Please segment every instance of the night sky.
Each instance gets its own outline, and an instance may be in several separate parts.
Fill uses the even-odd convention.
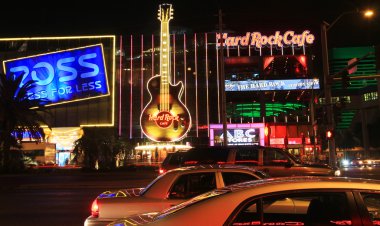
[[[0,37],[54,36],[59,35],[117,34],[150,34],[159,32],[159,22],[157,18],[158,4],[163,3],[172,3],[174,10],[174,18],[171,22],[172,29],[184,29],[195,32],[208,32],[217,31],[218,18],[217,14],[220,7],[224,14],[223,20],[226,31],[241,33],[258,31],[271,33],[276,30],[285,31],[291,29],[297,31],[312,30],[317,36],[320,30],[321,21],[331,22],[343,12],[366,8],[372,8],[380,10],[380,0],[320,0],[306,1],[294,0],[290,1],[280,0],[263,1],[251,0],[173,0],[169,1],[147,0],[110,0],[99,3],[95,1],[39,1],[30,1],[24,3],[14,0],[1,5],[0,15],[2,26]],[[329,44],[335,46],[358,45],[376,45],[380,43],[380,11],[372,20],[365,19],[356,14],[352,14],[342,17],[329,32]]]

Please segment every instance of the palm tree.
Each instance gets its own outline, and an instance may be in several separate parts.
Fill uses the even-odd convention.
[[[6,171],[11,169],[12,165],[11,151],[11,147],[17,147],[18,142],[23,138],[24,133],[28,133],[29,137],[37,142],[41,141],[44,135],[41,125],[42,123],[48,126],[42,113],[49,113],[44,107],[47,101],[39,99],[30,99],[30,91],[34,86],[35,81],[31,80],[19,87],[23,76],[7,76],[4,74],[0,73],[0,152],[0,167],[3,167]]]

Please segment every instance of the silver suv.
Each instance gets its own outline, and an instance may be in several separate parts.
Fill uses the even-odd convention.
[[[199,147],[193,148],[187,151],[181,152],[168,153],[160,168],[160,173],[166,172],[168,170],[179,167],[204,164],[234,164],[254,166],[256,168],[268,174],[273,177],[294,176],[340,176],[340,169],[334,169],[325,164],[311,164],[301,163],[297,158],[281,149],[277,148],[258,146],[229,146],[227,147]]]

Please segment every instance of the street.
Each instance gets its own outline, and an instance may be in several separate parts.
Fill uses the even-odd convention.
[[[12,226],[25,225],[32,226],[36,225],[41,226],[53,225],[60,226],[78,226],[83,225],[84,220],[90,213],[90,207],[93,200],[98,194],[106,190],[111,189],[137,187],[142,187],[146,185],[157,176],[157,172],[151,169],[136,169],[138,170],[111,172],[83,172],[79,170],[73,171],[33,173],[29,174],[0,175],[1,186],[0,207],[0,225],[5,226]],[[375,179],[380,179],[380,168],[342,168],[343,176],[359,177]]]

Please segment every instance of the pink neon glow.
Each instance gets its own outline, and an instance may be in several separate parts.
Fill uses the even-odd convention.
[[[220,95],[219,78],[220,78],[219,71],[219,52],[217,48],[216,51],[216,56],[217,62],[216,66],[217,72],[217,95],[218,99],[217,97],[218,109],[218,123],[222,122],[221,121],[220,104]],[[215,37],[216,39],[216,43],[218,43],[218,38],[217,33]]]
[[[153,49],[155,49],[154,44],[154,34],[152,34],[152,65],[151,63],[152,67],[152,78],[154,75],[154,54],[155,50]]]
[[[134,36],[130,35],[130,139],[132,139],[132,111],[133,109],[132,110],[133,103],[132,105],[133,88],[133,37]]]
[[[197,37],[195,32],[194,35],[194,40],[195,58],[195,90],[196,108],[196,136],[199,137],[199,133],[198,124],[199,126],[198,117],[198,84],[197,77],[198,79],[197,68]]]
[[[121,135],[121,118],[122,100],[122,53],[123,49],[122,42],[122,35],[120,35],[120,45],[119,49],[120,53],[119,58],[119,114],[118,133],[120,137]]]
[[[187,70],[186,53],[186,35],[184,32],[184,90],[185,102],[185,106],[187,106],[187,93],[186,89],[187,85]]]
[[[209,123],[210,119],[209,114],[209,101],[208,78],[208,70],[209,72],[208,65],[208,46],[207,33],[205,33],[205,65],[206,83],[206,97],[207,119],[207,125],[209,128]],[[208,131],[208,137],[209,135],[209,129]]]
[[[140,67],[141,75],[141,84],[140,88],[141,92],[140,97],[141,98],[140,105],[141,112],[143,111],[144,93],[144,69],[143,71],[144,65],[144,57],[143,50],[144,44],[143,42],[144,38],[142,34],[141,36],[141,69]],[[140,136],[142,139],[143,137],[143,133],[141,129]]]

